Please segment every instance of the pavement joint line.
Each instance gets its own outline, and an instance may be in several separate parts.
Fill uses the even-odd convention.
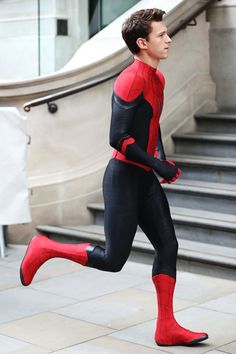
[[[38,348],[47,350],[50,348],[44,347],[42,346],[37,344],[37,345],[33,343],[32,343],[20,338],[10,336],[10,335],[2,333],[0,333],[1,336],[2,334],[2,336],[10,338],[14,340],[20,341],[29,345],[36,346]]]
[[[196,306],[202,309],[208,310],[219,313],[229,315],[233,317],[235,317],[235,314],[228,312],[218,310],[206,307],[200,306]]]
[[[111,292],[103,294],[101,294],[97,296],[87,299],[88,298],[81,300],[77,299],[77,303],[80,304],[85,303],[83,302],[88,302],[93,301],[97,299],[99,299],[105,296],[110,296],[108,295],[117,294],[115,293],[120,292],[131,289],[138,290],[143,292],[150,293],[150,291],[141,289],[137,289],[135,284],[135,286],[125,288],[117,290],[115,290]],[[72,305],[66,305],[62,307],[59,308],[62,308],[67,307]],[[144,283],[140,284],[141,286]],[[139,284],[137,285],[138,287],[139,285]]]
[[[44,293],[52,295],[65,299],[70,300],[74,300],[76,303],[78,300],[78,299],[70,297],[68,297],[63,295],[57,294],[59,293],[52,292],[45,290],[35,288],[32,286],[30,287],[26,287],[26,289],[32,290],[42,293]],[[20,287],[21,289],[21,286]]]
[[[214,297],[214,294],[213,297],[212,296],[210,300],[204,300],[204,302],[200,302],[199,304],[203,304],[203,303],[219,299],[222,297],[224,297],[230,295],[234,295],[236,293],[236,289],[234,290],[230,290],[229,292],[225,293],[222,294],[217,296],[218,297]]]
[[[220,351],[223,351],[221,350],[220,349],[220,348],[228,345],[235,342],[236,340],[236,339],[234,340],[229,342],[222,345],[220,345],[213,349],[216,349]],[[227,352],[229,351],[225,350],[222,352],[225,353],[232,354],[232,352]]]
[[[87,343],[97,339],[109,336],[109,335],[114,333],[113,331],[112,333],[103,335],[99,335],[93,338],[81,341],[79,343],[75,344],[72,345],[72,346],[61,348],[59,350],[72,348],[77,346],[78,345],[85,343]],[[57,351],[53,352],[51,353],[57,353]],[[48,349],[47,347],[46,349]]]
[[[222,346],[218,346],[220,347],[215,347],[206,352],[202,353],[204,354],[211,353],[211,352],[216,350],[222,353],[223,354],[227,353],[228,354],[232,354],[232,351],[231,353],[229,352],[223,351],[218,349]]]
[[[1,326],[3,325],[12,323],[21,321],[22,320],[29,319],[27,318],[32,318],[39,315],[43,314],[48,313],[51,311],[50,310],[44,311],[31,314],[24,316],[24,315],[18,318],[4,322],[0,323],[0,334],[3,335],[5,334],[1,332]]]
[[[33,280],[31,287],[35,284],[38,283],[52,279],[58,278],[64,276],[80,271],[78,270],[73,270],[75,271],[67,272],[62,274],[47,276],[44,277],[46,278],[35,280]],[[20,275],[19,278],[20,280]],[[21,287],[21,284],[20,285]]]
[[[68,297],[63,295],[59,295],[58,293],[52,292],[45,290],[34,288],[34,284],[30,287],[25,287],[33,290],[61,297],[68,299],[76,300],[76,302],[80,303],[96,299],[100,297],[101,297],[115,293],[125,290],[134,288],[135,289],[136,287],[141,285],[145,283],[143,281],[140,283],[138,283],[130,287],[126,287],[121,289],[115,290],[113,290],[104,294],[102,294],[92,297],[81,300],[80,300],[77,298]],[[49,279],[43,279],[45,280],[41,280],[37,281],[37,283],[42,282],[47,280]],[[54,276],[56,277],[52,277],[52,279],[53,279],[60,276]],[[63,274],[65,275],[60,275],[62,276],[66,276],[68,274]],[[143,291],[150,292],[145,290],[139,289]],[[23,287],[20,285],[16,287]],[[129,275],[131,276],[130,273]],[[36,283],[35,281],[34,283]]]
[[[79,318],[74,317],[66,314],[62,314],[57,312],[54,312],[54,310],[49,310],[51,311],[47,311],[49,312],[55,315],[55,314],[60,316],[62,317],[66,317],[66,318],[75,320],[89,324],[105,328],[105,329],[109,329],[113,331],[112,333],[116,332],[119,330],[113,327],[110,327],[103,324],[100,324],[86,320]],[[105,336],[107,335],[103,335],[101,336]]]
[[[124,338],[120,339],[121,338],[118,338],[119,340],[127,342],[133,344],[144,347],[150,350],[150,349],[154,351],[157,350],[164,351],[164,352],[169,354],[173,354],[173,353],[168,351],[165,349],[163,348],[165,347],[161,347],[157,345],[156,344],[156,348],[151,347],[143,344],[139,344],[141,343],[137,344],[136,342],[133,342]],[[155,341],[153,338],[153,342],[155,343]],[[153,336],[154,338],[154,333]],[[109,334],[108,336],[110,336]]]

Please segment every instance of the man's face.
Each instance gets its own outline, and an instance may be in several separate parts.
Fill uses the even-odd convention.
[[[171,40],[167,33],[167,28],[164,22],[158,22],[154,21],[151,25],[152,29],[147,38],[146,37],[147,54],[154,59],[159,59],[157,60],[165,59],[168,57],[168,53],[169,47]]]

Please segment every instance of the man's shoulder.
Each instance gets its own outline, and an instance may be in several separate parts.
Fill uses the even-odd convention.
[[[142,76],[138,73],[137,72],[131,64],[130,66],[123,70],[120,74],[116,80],[114,87],[114,92],[125,101],[130,101],[136,98],[142,93],[144,84],[144,80]]]

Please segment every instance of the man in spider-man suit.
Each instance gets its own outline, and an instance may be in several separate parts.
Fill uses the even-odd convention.
[[[105,207],[104,223],[106,242],[105,248],[88,243],[76,244],[65,244],[53,241],[42,235],[35,236],[31,241],[25,256],[22,262],[20,271],[22,284],[29,285],[39,267],[50,258],[57,257],[66,258],[86,266],[93,267],[104,271],[117,272],[121,270],[129,255],[138,224],[153,245],[155,252],[152,274],[152,278],[157,293],[158,305],[158,316],[155,336],[155,340],[158,345],[190,345],[208,339],[207,333],[198,333],[190,331],[182,327],[176,322],[173,312],[173,298],[176,276],[176,262],[178,246],[166,196],[155,174],[160,175],[162,183],[172,183],[178,178],[181,171],[173,162],[166,159],[162,143],[159,124],[163,103],[163,92],[165,84],[164,75],[156,68],[161,60],[167,58],[171,40],[168,35],[166,26],[163,21],[164,11],[157,9],[138,10],[124,22],[122,29],[122,36],[128,47],[134,55],[134,62],[120,74],[115,83],[112,99],[112,114],[110,132],[110,143],[114,150],[112,158],[109,162],[104,175],[103,188]]]

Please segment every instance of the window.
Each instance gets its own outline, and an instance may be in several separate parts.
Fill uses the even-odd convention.
[[[108,0],[89,0],[89,34],[90,38],[105,27],[114,20],[131,7],[136,4],[140,0],[118,0],[114,1]]]

